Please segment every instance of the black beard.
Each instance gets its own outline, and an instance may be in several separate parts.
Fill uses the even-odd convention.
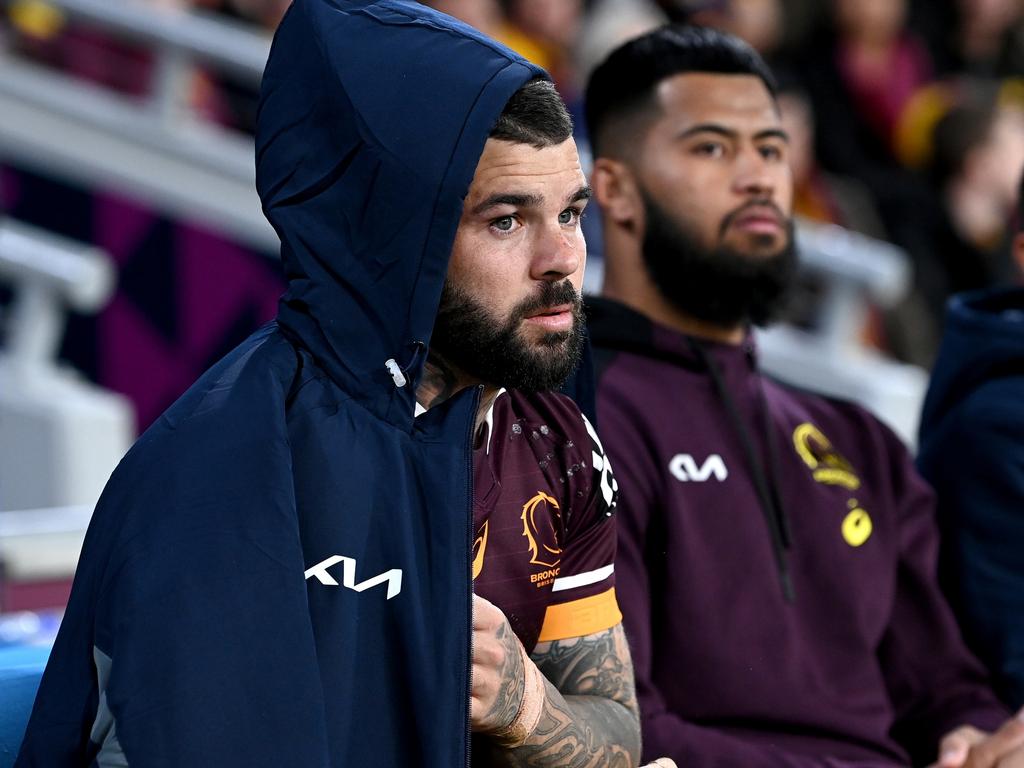
[[[762,256],[754,256],[722,244],[709,248],[701,244],[696,234],[688,230],[644,193],[646,224],[643,246],[643,257],[647,270],[662,295],[680,311],[696,319],[724,327],[752,324],[762,326],[774,319],[782,308],[795,278],[797,266],[792,219],[786,219],[785,243],[776,254]],[[726,216],[720,228],[722,235],[732,219],[744,207]],[[758,200],[750,204],[774,206],[771,202]]]
[[[517,304],[504,322],[499,321],[478,301],[446,280],[444,285],[430,345],[445,359],[468,375],[490,384],[529,393],[549,391],[559,389],[576,367],[581,357],[584,340],[584,320],[581,297],[567,280],[557,283],[544,283],[538,294]],[[534,344],[527,343],[519,333],[521,322],[528,315],[539,310],[569,303],[573,308],[574,323],[569,331],[545,334]]]

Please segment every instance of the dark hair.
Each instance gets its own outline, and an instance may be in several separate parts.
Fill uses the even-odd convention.
[[[567,108],[552,82],[542,78],[535,78],[522,86],[510,98],[489,135],[492,138],[529,145],[539,149],[560,144],[572,136],[573,124]]]
[[[622,119],[650,108],[655,87],[669,76],[694,72],[721,74],[748,74],[760,78],[774,99],[777,89],[773,75],[759,54],[750,46],[739,38],[712,28],[676,25],[667,25],[627,42],[616,49],[596,68],[589,79],[585,95],[585,111],[591,142],[595,156],[605,150],[613,126],[621,123]]]

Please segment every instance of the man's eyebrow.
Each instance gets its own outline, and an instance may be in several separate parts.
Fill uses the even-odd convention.
[[[720,135],[727,138],[734,138],[738,137],[738,132],[721,125],[713,123],[701,123],[690,127],[678,135],[679,139],[688,138],[699,133],[711,133]]]
[[[687,138],[700,133],[710,133],[717,134],[733,140],[739,136],[739,132],[721,125],[713,123],[703,123],[692,126],[678,135],[680,139]],[[757,132],[752,136],[755,141],[773,138],[789,143],[789,134],[779,128],[769,128]]]
[[[545,201],[542,195],[526,193],[497,193],[487,198],[472,209],[473,215],[479,215],[494,207],[506,205],[518,208],[541,207]],[[593,193],[591,186],[583,185],[567,198],[566,203],[569,204],[591,198]]]
[[[535,194],[497,193],[487,198],[472,209],[473,215],[478,215],[493,207],[504,205],[520,208],[525,207],[538,207],[543,204],[543,197]]]
[[[569,204],[583,200],[588,200],[593,196],[593,191],[591,187],[587,185],[582,186],[573,194],[567,199],[567,203]]]
[[[753,137],[755,141],[771,138],[776,138],[788,144],[790,140],[789,134],[784,130],[777,128],[770,129],[766,129],[758,132]]]

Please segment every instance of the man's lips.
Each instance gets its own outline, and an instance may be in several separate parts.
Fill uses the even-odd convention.
[[[784,228],[784,222],[777,212],[768,207],[756,206],[743,211],[733,219],[732,226],[751,232],[770,234],[776,234]]]
[[[552,307],[543,308],[526,316],[525,321],[551,331],[569,330],[572,326],[574,321],[573,304],[563,304]]]

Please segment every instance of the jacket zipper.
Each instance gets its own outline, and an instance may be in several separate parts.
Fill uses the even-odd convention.
[[[467,545],[466,572],[468,579],[467,601],[468,605],[468,634],[469,642],[466,669],[467,688],[465,692],[466,714],[465,745],[465,760],[466,768],[471,768],[472,731],[471,720],[472,670],[473,646],[473,602],[474,588],[472,576],[472,552],[474,533],[473,497],[474,489],[473,448],[477,414],[483,391],[483,385],[477,385],[473,394],[466,449],[468,469],[467,474],[467,490],[468,512],[466,541]]]

